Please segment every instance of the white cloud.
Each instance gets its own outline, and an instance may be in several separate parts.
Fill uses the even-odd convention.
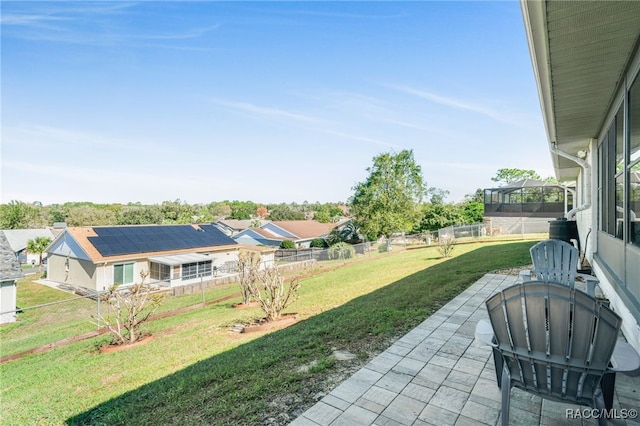
[[[319,118],[312,116],[298,113],[276,108],[266,107],[244,102],[238,102],[219,99],[210,99],[211,102],[218,105],[228,107],[243,112],[248,113],[261,118],[278,118],[298,122],[316,124],[323,124],[325,121]]]
[[[406,86],[388,86],[397,90],[419,98],[431,101],[440,105],[447,106],[452,108],[470,111],[489,117],[497,121],[510,124],[513,124],[513,121],[509,115],[482,104],[475,103],[470,101],[444,96],[431,92]]]

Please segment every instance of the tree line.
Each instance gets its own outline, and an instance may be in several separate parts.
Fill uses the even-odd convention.
[[[326,203],[297,203],[261,204],[250,201],[223,201],[204,204],[189,204],[180,200],[164,201],[160,204],[146,205],[139,203],[117,204],[98,204],[90,202],[69,202],[62,204],[45,205],[14,200],[8,203],[0,205],[0,229],[18,229],[41,228],[64,222],[68,226],[102,226],[119,225],[207,223],[225,219],[236,219],[271,220],[276,221],[313,219],[325,223],[339,220],[344,217],[346,209],[343,203],[332,202]]]
[[[353,228],[348,232],[374,240],[382,236],[388,237],[395,233],[423,233],[457,225],[481,223],[484,215],[484,191],[480,188],[469,194],[459,203],[446,203],[448,191],[428,186],[423,176],[421,167],[415,162],[412,149],[398,152],[383,153],[374,157],[372,166],[367,168],[368,178],[352,187],[353,194],[346,203],[333,202],[261,204],[251,201],[226,200],[202,204],[189,204],[180,200],[164,201],[160,204],[146,205],[139,203],[117,204],[97,204],[89,202],[71,202],[48,205],[15,201],[0,205],[0,229],[15,229],[42,228],[62,221],[68,226],[90,226],[207,223],[225,219],[251,219],[257,227],[262,219],[275,221],[314,219],[322,223],[336,222],[346,218],[352,219]],[[552,181],[551,177],[543,180],[534,170],[504,168],[499,170],[492,180],[498,184],[525,179]]]

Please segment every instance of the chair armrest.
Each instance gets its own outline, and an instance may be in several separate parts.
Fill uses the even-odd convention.
[[[576,278],[578,278],[584,281],[586,286],[587,293],[593,297],[597,297],[595,295],[595,288],[599,281],[595,276],[587,274],[580,273],[576,273]]]
[[[532,280],[533,271],[529,270],[523,270],[519,272],[519,277],[522,282],[527,282]]]
[[[577,273],[575,278],[579,278],[585,281],[586,282],[592,281],[598,283],[599,283],[599,279],[596,277],[592,275],[581,273]]]
[[[617,341],[611,359],[611,363],[612,367],[609,368],[610,371],[621,372],[631,376],[635,376],[640,375],[640,356],[633,346],[628,343],[621,341]]]
[[[486,320],[479,320],[476,326],[475,333],[475,339],[482,344],[488,346],[497,347],[497,345],[494,341],[494,334],[493,329],[490,322]]]

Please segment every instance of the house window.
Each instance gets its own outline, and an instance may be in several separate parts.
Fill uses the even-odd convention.
[[[630,234],[629,239],[630,243],[640,247],[640,151],[640,77],[637,77],[629,91],[629,99],[628,103],[629,107],[629,162],[627,178],[629,183],[628,204],[628,218]]]
[[[200,262],[195,262],[182,265],[182,280],[186,280],[206,276],[210,276],[212,272],[212,261],[202,261]]]
[[[623,214],[624,194],[624,159],[623,106],[621,105],[602,142],[598,149],[599,157],[600,223],[601,230],[620,239],[624,238]]]
[[[123,264],[118,264],[114,265],[114,284],[123,284],[125,285],[134,283],[133,276],[134,267],[134,263],[127,263]]]
[[[150,278],[154,280],[165,281],[170,280],[170,266],[162,263],[150,262]]]
[[[186,280],[194,278],[198,277],[197,276],[197,263],[189,263],[187,264],[183,264],[182,267],[182,280]]]

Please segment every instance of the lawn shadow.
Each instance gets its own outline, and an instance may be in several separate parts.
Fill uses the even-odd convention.
[[[529,248],[536,242],[527,241],[514,243],[485,246],[445,261],[408,276],[385,287],[354,299],[343,305],[309,318],[282,330],[266,335],[225,352],[200,361],[181,370],[100,404],[66,420],[69,425],[122,424],[132,425],[141,424],[238,425],[262,424],[268,416],[277,415],[277,409],[270,404],[276,398],[288,395],[297,395],[297,405],[309,407],[317,401],[314,395],[323,390],[314,388],[314,384],[331,375],[336,366],[328,362],[323,369],[301,370],[301,366],[329,359],[333,348],[343,349],[361,355],[357,361],[363,366],[371,357],[387,348],[393,339],[405,334],[485,274],[498,269],[530,263]]]

